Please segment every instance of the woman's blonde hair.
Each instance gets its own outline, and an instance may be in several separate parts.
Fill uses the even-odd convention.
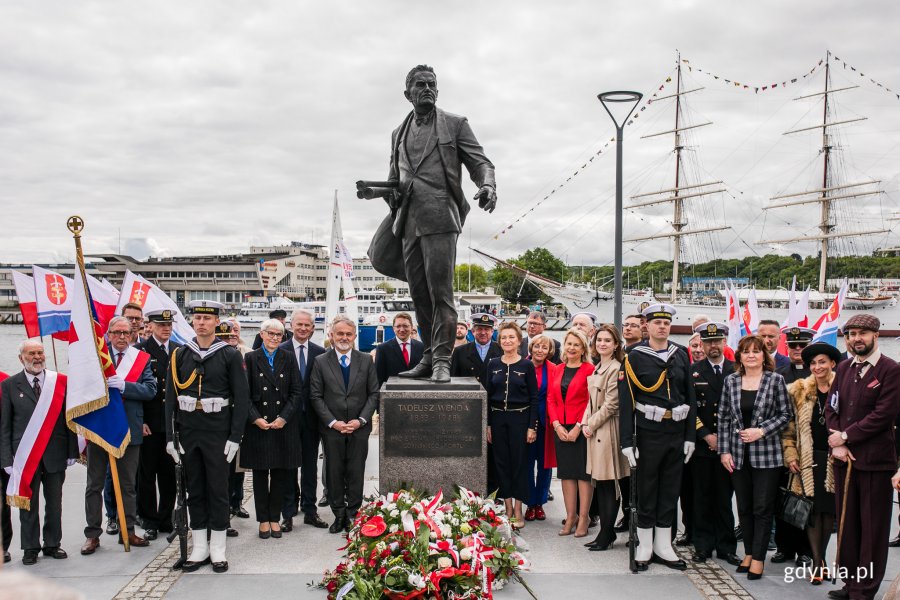
[[[574,327],[567,331],[563,341],[563,345],[569,336],[574,336],[580,343],[582,347],[582,355],[581,360],[582,362],[591,363],[591,358],[588,340],[582,331]],[[562,362],[565,363],[566,359],[562,357]]]

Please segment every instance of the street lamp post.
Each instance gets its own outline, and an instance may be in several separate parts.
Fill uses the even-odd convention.
[[[621,330],[622,320],[622,299],[623,295],[622,282],[623,242],[622,243],[623,209],[622,186],[622,163],[623,129],[629,118],[642,98],[642,93],[630,91],[611,91],[598,94],[598,98],[614,123],[616,130],[616,194],[615,253],[614,300],[614,323],[617,329]],[[629,103],[633,103],[625,118],[620,123],[609,109],[608,103]]]

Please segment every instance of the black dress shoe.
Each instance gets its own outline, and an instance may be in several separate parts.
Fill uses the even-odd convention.
[[[272,533],[271,530],[260,530],[258,533],[260,539],[268,539],[270,538]]]
[[[67,559],[67,554],[64,550],[59,547],[54,547],[52,548],[43,548],[42,551],[43,555],[49,557],[56,559]]]
[[[24,565],[32,565],[36,564],[38,556],[38,551],[32,550],[26,550],[23,557],[22,561]]]
[[[183,564],[182,569],[183,572],[193,572],[197,570],[201,567],[211,563],[209,556],[207,558],[201,561],[187,561]]]
[[[636,567],[638,572],[647,571],[649,568],[649,562],[645,561],[635,561]]]
[[[900,547],[900,534],[899,534],[894,538],[889,541],[889,547]]]
[[[554,497],[552,491],[548,491],[548,501],[553,501],[554,499]]]
[[[599,516],[592,516],[594,517],[590,517],[590,519],[589,528],[593,528],[597,526],[599,523]]]
[[[227,561],[222,561],[220,562],[213,562],[212,565],[213,571],[216,573],[222,573],[227,572],[229,567]]]
[[[321,519],[318,514],[307,514],[304,518],[304,524],[311,525],[317,528],[329,528],[328,524]]]
[[[271,532],[271,537],[277,539],[281,538],[282,536],[282,531],[281,529],[277,530],[272,529]]]
[[[708,557],[707,553],[696,551],[692,554],[691,561],[698,563],[705,563]]]
[[[226,537],[238,537],[240,533],[236,530],[230,527],[229,526],[226,530]]]
[[[326,495],[323,494],[322,498],[319,501],[317,505],[320,507],[325,507],[329,505],[329,503]]]
[[[343,530],[344,526],[344,517],[336,517],[335,520],[329,528],[329,532],[333,534],[339,533]]]
[[[682,535],[677,538],[674,542],[675,546],[683,547],[691,545],[692,541],[691,537],[687,535]]]
[[[119,535],[119,526],[116,520],[110,518],[107,523],[106,532],[109,535]]]
[[[429,378],[432,374],[432,364],[421,362],[411,369],[399,373],[398,376],[402,378]]]
[[[812,558],[806,555],[798,555],[795,561],[795,566],[812,566]]]
[[[150,541],[155,540],[158,538],[158,531],[155,529],[150,528],[152,529],[147,529],[146,528],[144,538]]]
[[[752,581],[753,580],[758,580],[762,578],[763,574],[764,573],[756,573],[748,571],[747,574],[747,579]]]
[[[614,544],[615,538],[607,542],[605,541],[593,544],[589,547],[589,551],[597,552],[600,551],[606,551],[612,548]]]
[[[11,556],[9,552],[4,550],[3,555],[3,562],[8,564],[11,560]]]
[[[280,525],[282,532],[287,533],[293,531],[293,518],[284,518]]]
[[[673,561],[669,561],[662,558],[654,554],[652,558],[652,562],[658,563],[675,570],[683,571],[687,569],[687,565],[684,560],[680,559]]]
[[[828,592],[827,596],[835,600],[844,600],[849,599],[849,592],[845,588],[841,588],[843,589],[833,590]]]
[[[779,551],[774,554],[771,558],[771,562],[777,564],[784,563],[790,560],[794,560],[794,555],[789,555],[783,552]]]
[[[249,513],[245,510],[243,508],[239,508],[233,513],[236,517],[240,518],[245,519],[250,517]],[[226,565],[226,569],[227,571],[227,567]]]
[[[615,524],[614,529],[615,532],[620,533],[625,532],[629,530],[629,522],[627,518],[624,517]]]
[[[725,554],[726,555],[718,554],[719,558],[724,560],[730,564],[734,566],[738,566],[741,562],[741,558],[737,555],[733,553]]]

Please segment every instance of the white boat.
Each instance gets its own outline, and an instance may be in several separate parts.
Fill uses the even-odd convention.
[[[243,327],[258,328],[263,321],[269,318],[270,311],[278,309],[286,310],[289,322],[294,310],[304,310],[313,313],[317,324],[325,323],[326,307],[326,300],[296,302],[283,297],[276,297],[267,302],[247,302],[243,303],[237,316],[238,321]],[[361,323],[368,317],[376,317],[384,312],[384,302],[388,295],[385,291],[378,289],[369,289],[357,291],[357,304]],[[341,299],[338,303],[338,312],[342,314],[346,312],[347,303]]]

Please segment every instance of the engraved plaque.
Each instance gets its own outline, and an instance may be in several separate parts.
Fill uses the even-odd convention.
[[[476,457],[481,455],[483,430],[482,411],[482,400],[475,398],[419,398],[397,399],[385,404],[380,426],[384,441],[384,457]]]

